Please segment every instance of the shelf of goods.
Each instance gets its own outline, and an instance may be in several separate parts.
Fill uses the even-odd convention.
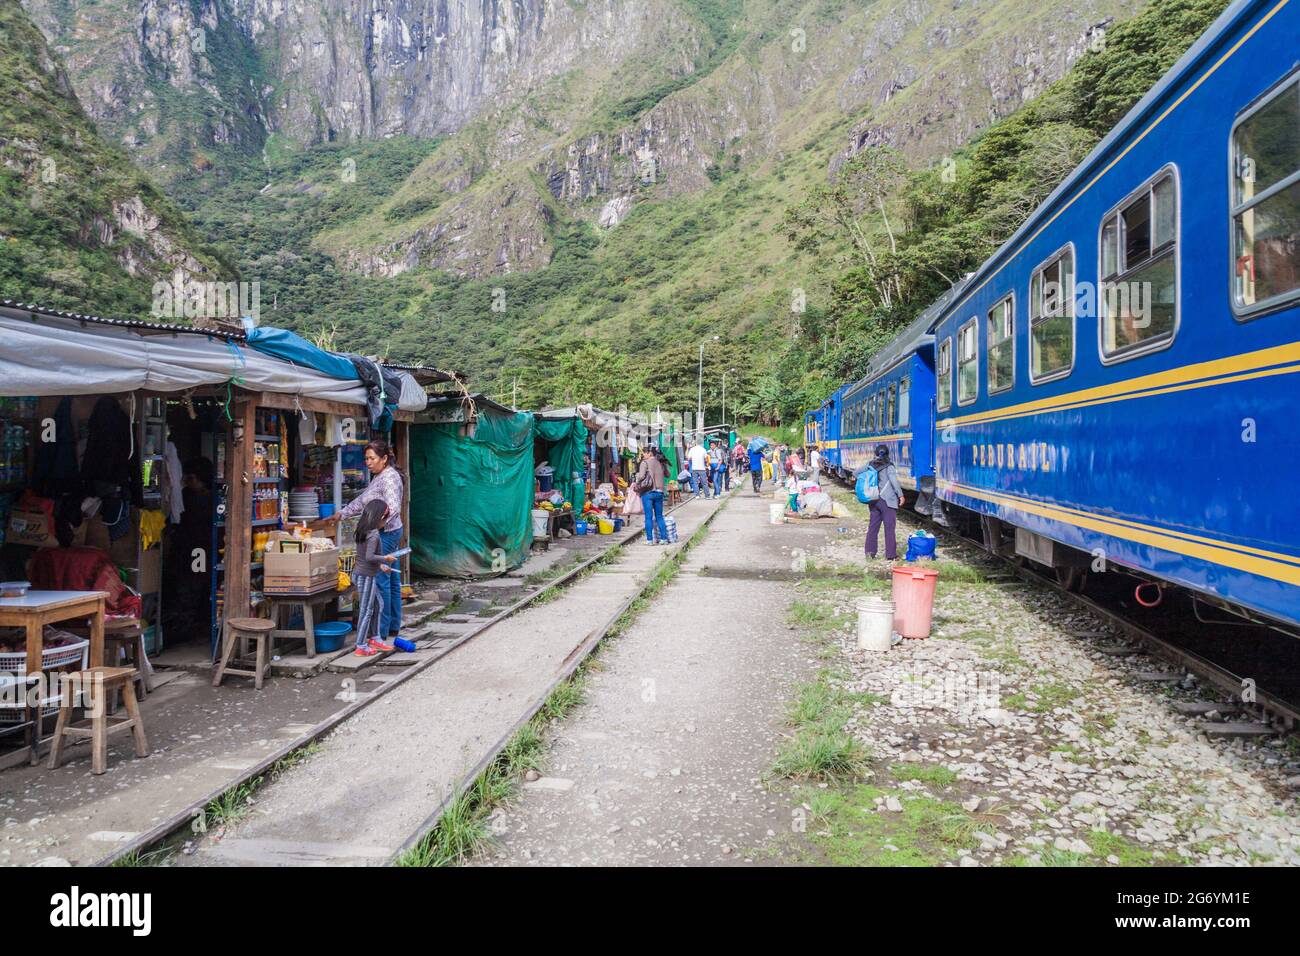
[[[288,447],[286,414],[275,409],[259,408],[255,410],[255,425],[253,439],[253,462],[248,484],[251,497],[250,524],[252,531],[251,553],[243,557],[250,569],[250,605],[255,607],[263,601],[263,556],[269,531],[281,527],[288,511]],[[211,568],[211,610],[212,646],[214,655],[219,642],[225,601],[225,573],[229,560],[226,550],[225,520],[218,520],[213,528],[212,551],[217,557]],[[226,498],[229,490],[223,478],[218,478],[218,517],[224,516]],[[218,475],[224,475],[225,456],[228,452],[223,438],[218,438]]]

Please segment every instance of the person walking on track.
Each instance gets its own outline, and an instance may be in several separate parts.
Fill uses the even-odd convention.
[[[763,477],[762,471],[763,465],[763,458],[762,447],[753,447],[748,456],[753,490],[756,495],[760,494]]]

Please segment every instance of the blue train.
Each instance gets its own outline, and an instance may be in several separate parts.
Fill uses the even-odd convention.
[[[1300,387],[1300,260],[1300,0],[1241,0],[1235,2],[998,251],[877,356],[863,379],[845,387],[811,417],[819,442],[837,450],[836,468],[849,474],[878,440],[890,444],[913,487],[934,492],[942,516],[982,533],[987,548],[1051,566],[1065,586],[1081,588],[1089,571],[1122,571],[1138,577],[1137,600],[1154,605],[1170,584],[1189,589],[1199,601],[1294,630],[1300,625],[1300,510],[1288,492],[1300,470]]]

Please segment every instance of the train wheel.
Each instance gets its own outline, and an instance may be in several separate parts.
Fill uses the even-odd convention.
[[[1070,565],[1066,566],[1059,566],[1055,568],[1055,574],[1058,584],[1064,589],[1073,593],[1081,593],[1086,583],[1087,573],[1086,568]]]

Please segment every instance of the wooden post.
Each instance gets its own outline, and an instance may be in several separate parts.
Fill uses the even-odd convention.
[[[400,467],[405,470],[407,479],[403,484],[402,518],[403,536],[400,547],[410,547],[410,504],[412,492],[411,483],[413,471],[410,459],[410,424],[398,421],[394,425],[394,436],[397,447],[397,459]],[[410,554],[402,557],[401,561],[403,581],[408,584],[412,583],[410,567]]]
[[[253,452],[255,429],[256,396],[246,394],[234,404],[229,433],[226,474],[227,492],[225,523],[225,597],[224,620],[250,616],[251,579],[252,491]],[[214,555],[209,558],[214,561],[219,558]]]

